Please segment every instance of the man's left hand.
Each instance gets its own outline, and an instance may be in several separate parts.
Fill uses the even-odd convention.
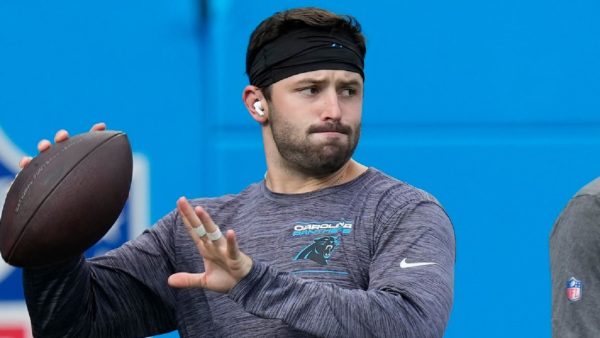
[[[222,236],[219,228],[213,221],[209,214],[200,206],[193,208],[184,196],[177,201],[177,208],[188,231],[204,261],[205,272],[201,273],[175,273],[169,277],[168,284],[173,287],[180,288],[189,288],[196,287],[224,293],[228,292],[242,279],[249,273],[252,267],[252,259],[239,250],[234,230],[229,230]]]

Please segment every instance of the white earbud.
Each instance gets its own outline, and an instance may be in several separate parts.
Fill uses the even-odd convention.
[[[256,101],[253,106],[257,112],[257,114],[261,117],[263,117],[265,114],[263,110],[262,105],[260,101]]]

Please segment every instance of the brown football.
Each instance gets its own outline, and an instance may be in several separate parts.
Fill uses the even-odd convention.
[[[4,260],[11,265],[25,267],[32,267],[51,263],[81,254],[99,240],[110,228],[117,219],[127,200],[131,183],[133,162],[131,148],[126,134],[116,131],[93,131],[72,137],[66,141],[56,144],[33,159],[26,168],[19,173],[9,190],[5,200],[0,221],[0,251]]]

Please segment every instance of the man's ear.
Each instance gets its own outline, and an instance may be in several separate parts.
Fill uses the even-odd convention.
[[[244,88],[242,98],[243,102],[253,119],[262,124],[264,124],[268,119],[268,105],[260,89],[255,86],[249,85]]]

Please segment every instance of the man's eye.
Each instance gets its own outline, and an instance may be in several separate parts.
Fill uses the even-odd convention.
[[[344,88],[341,93],[342,96],[348,96],[346,97],[353,96],[356,94],[356,90],[353,88]]]
[[[319,93],[319,89],[316,87],[305,87],[307,88],[302,88],[299,90],[302,94],[307,95],[315,95]]]

